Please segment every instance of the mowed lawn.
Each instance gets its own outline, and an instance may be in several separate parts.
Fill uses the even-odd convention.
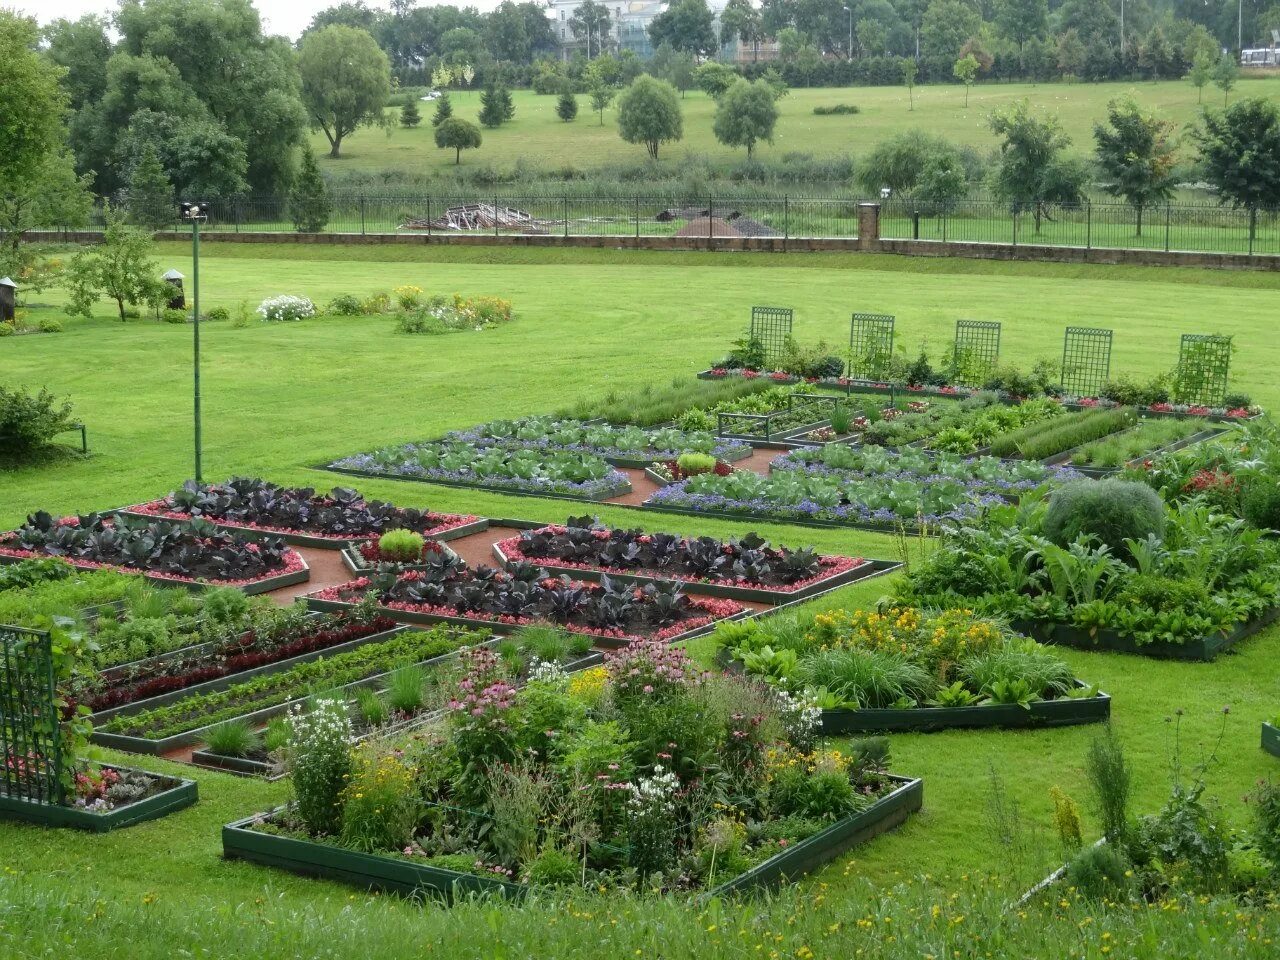
[[[961,84],[917,86],[910,110],[905,86],[838,88],[794,88],[779,102],[780,116],[773,143],[757,144],[756,157],[777,162],[793,151],[821,157],[849,154],[859,158],[888,137],[910,128],[926,131],[986,152],[998,146],[986,122],[991,112],[1026,97],[1035,107],[1058,114],[1076,152],[1093,153],[1093,124],[1105,119],[1107,101],[1128,92],[1175,123],[1179,131],[1200,116],[1201,107],[1222,107],[1222,92],[1211,86],[1205,89],[1203,104],[1198,103],[1196,89],[1185,79],[1156,82],[1081,84],[979,84],[972,87],[967,108]],[[579,95],[579,115],[569,124],[556,115],[556,97],[513,90],[516,118],[496,129],[482,129],[482,147],[464,152],[462,166],[486,165],[505,170],[522,161],[541,166],[566,166],[585,170],[611,163],[642,163],[645,147],[626,143],[618,136],[616,103],[601,118],[590,110],[589,96]],[[399,109],[388,110],[388,128],[363,128],[344,141],[340,158],[332,161],[323,132],[311,135],[324,172],[440,172],[454,166],[454,151],[436,148],[430,119],[435,105],[421,101],[422,124],[411,130],[398,125]],[[683,139],[662,146],[661,158],[675,161],[690,153],[720,161],[745,159],[745,151],[722,146],[711,130],[716,102],[696,88],[682,98]],[[1241,79],[1231,98],[1280,95],[1280,77]],[[480,108],[478,91],[450,91],[454,115],[475,122]],[[855,115],[814,116],[813,107],[852,103],[861,111]]]
[[[1114,372],[1141,377],[1173,366],[1182,332],[1235,334],[1234,384],[1268,407],[1280,408],[1280,345],[1273,333],[1278,278],[1261,274],[912,260],[848,255],[722,255],[439,248],[310,248],[209,244],[202,258],[203,304],[232,307],[284,292],[324,301],[340,293],[367,294],[413,283],[432,293],[493,294],[511,298],[518,318],[505,328],[440,337],[396,336],[389,318],[320,318],[287,325],[204,326],[205,478],[247,474],[322,487],[349,480],[311,468],[328,458],[498,417],[550,411],[582,397],[702,369],[741,333],[753,303],[793,306],[801,340],[824,338],[838,350],[853,310],[896,313],[900,343],[911,353],[925,340],[939,354],[960,317],[1003,321],[1005,357],[1023,363],[1059,355],[1065,325],[1115,328]],[[0,475],[0,526],[9,528],[35,508],[64,513],[113,507],[164,494],[191,475],[191,329],[140,321],[120,324],[104,306],[91,321],[70,321],[64,334],[0,340],[0,380],[70,394],[88,426],[93,456],[83,461]],[[201,898],[199,921],[217,929],[222,910],[270,899],[277,909],[304,911],[315,896],[347,896],[338,888],[220,859],[219,826],[284,798],[286,788],[200,772],[201,805],[158,823],[99,839],[0,825],[0,861],[16,880],[95,913],[116,910],[98,897],[133,905],[155,895],[177,908],[185,898]],[[893,736],[894,770],[926,778],[926,810],[902,829],[861,848],[822,872],[782,903],[838,894],[865,879],[883,888],[910,876],[1009,875],[1005,854],[984,829],[990,773],[997,770],[1027,817],[1048,827],[1050,786],[1059,785],[1083,803],[1082,760],[1097,727],[1031,732],[964,732]],[[1280,630],[1272,629],[1213,664],[1173,664],[1117,655],[1063,651],[1077,673],[1113,695],[1114,723],[1137,770],[1137,807],[1150,812],[1168,795],[1169,718],[1182,708],[1184,754],[1198,758],[1216,737],[1226,705],[1231,708],[1212,787],[1234,824],[1247,816],[1238,800],[1273,761],[1258,750],[1258,722],[1280,712],[1274,665],[1280,655]],[[889,536],[654,516],[610,507],[600,511],[605,520],[688,533],[733,534],[754,528],[777,541],[893,559],[898,548]],[[553,521],[577,510],[570,504],[392,481],[360,481],[363,492],[409,505]],[[892,587],[877,579],[820,601],[827,606],[874,602]],[[186,246],[164,246],[161,265],[190,272]],[[537,906],[528,922],[547,923],[558,908]],[[351,910],[368,900],[356,892]]]

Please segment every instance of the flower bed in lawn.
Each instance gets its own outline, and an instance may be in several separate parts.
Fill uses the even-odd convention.
[[[727,463],[717,460],[710,469],[684,469],[677,460],[656,462],[645,468],[645,476],[660,487],[706,473],[712,473],[718,476],[726,476],[733,472],[734,468]]]
[[[488,567],[470,568],[461,563],[447,570],[444,566],[432,571],[385,572],[318,591],[305,598],[315,609],[334,610],[374,597],[379,609],[406,622],[429,623],[446,622],[477,626],[491,625],[503,629],[542,622],[593,637],[600,646],[619,646],[638,637],[669,641],[692,636],[720,620],[741,615],[746,608],[732,600],[688,597],[677,584],[668,582],[637,586],[603,577],[599,584],[582,583],[566,577],[553,578],[539,566],[517,561],[504,573]]]
[[[265,721],[308,697],[313,691],[349,688],[372,682],[397,669],[450,655],[465,646],[487,640],[487,635],[441,627],[432,630],[398,629],[384,639],[324,658],[314,659],[271,671],[214,691],[189,694],[163,706],[119,714],[96,726],[94,742],[139,752],[160,753],[201,741],[207,729],[229,720]]]
[[[1110,717],[1110,697],[1080,681],[1053,650],[1016,634],[995,621],[959,609],[930,614],[915,608],[892,608],[884,611],[844,609],[723,625],[714,632],[720,662],[728,668],[763,680],[820,715],[823,733],[834,735],[882,730],[928,731],[956,727],[1036,727],[1098,722]]]
[[[627,476],[609,465],[605,460],[590,454],[473,445],[469,444],[427,442],[386,448],[333,461],[325,468],[338,472],[375,477],[387,477],[534,495],[593,500],[604,500],[630,492],[631,486]]]
[[[283,487],[257,478],[234,478],[223,484],[198,484],[191,480],[164,498],[125,508],[127,513],[178,520],[202,517],[230,529],[272,534],[303,545],[322,546],[340,545],[354,540],[376,536],[393,529],[408,529],[434,539],[450,539],[483,529],[484,521],[474,516],[436,513],[412,508],[403,508],[381,501],[368,501],[354,489],[338,487],[323,495],[310,488]]]
[[[49,803],[8,794],[0,784],[0,816],[51,827],[70,827],[99,832],[104,832],[159,818],[194,804],[198,799],[198,787],[195,782],[115,765],[86,765],[74,775],[74,793],[65,804]]]
[[[598,581],[603,576],[641,583],[681,581],[698,592],[741,600],[783,602],[804,598],[881,572],[893,565],[852,557],[820,554],[808,549],[774,548],[753,533],[736,540],[722,541],[711,537],[685,538],[677,535],[607,528],[587,517],[570,519],[567,525],[551,525],[496,542],[494,552],[505,567],[522,561],[537,564],[549,572]]]
[[[922,783],[888,774],[888,743],[878,738],[835,748],[815,739],[812,721],[765,687],[744,679],[704,675],[677,649],[648,640],[607,656],[605,666],[570,675],[547,673],[516,689],[495,654],[476,650],[441,723],[412,735],[349,745],[350,728],[338,704],[321,700],[311,713],[291,717],[288,750],[294,800],[287,806],[230,824],[223,831],[225,855],[404,894],[428,891],[448,901],[459,892],[486,892],[520,898],[529,888],[555,886],[650,890],[712,896],[798,876],[904,820],[921,805]],[[540,810],[573,811],[572,817],[539,815]],[[538,804],[512,801],[536,795]]]
[[[938,550],[896,586],[901,602],[937,609],[964,607],[1007,620],[1020,630],[1046,642],[1180,659],[1208,659],[1276,619],[1280,611],[1280,543],[1196,501],[1170,507],[1141,485],[1106,479],[1061,487],[1045,501],[991,509],[981,522],[947,531]],[[1113,538],[1106,546],[1097,537],[1105,535]],[[1051,519],[1052,500],[1060,500]]]
[[[39,556],[57,556],[82,569],[116,569],[141,573],[156,581],[194,586],[209,584],[238,587],[250,593],[263,592],[305,581],[310,574],[303,558],[277,538],[250,539],[240,533],[228,533],[201,519],[182,523],[117,515],[90,515],[56,518],[42,511],[28,517],[28,522],[15,531],[0,535],[0,562],[12,562]]]
[[[494,420],[466,430],[450,432],[441,441],[479,446],[496,445],[508,447],[587,453],[617,465],[641,467],[658,460],[670,460],[686,453],[703,453],[729,462],[750,456],[751,447],[746,444],[721,441],[707,431],[688,431],[673,427],[650,430],[634,426],[622,426],[546,416],[509,420]]]
[[[144,701],[152,703],[191,688],[212,689],[220,682],[289,661],[294,663],[339,649],[350,649],[361,641],[388,632],[396,626],[394,621],[366,609],[324,616],[307,616],[254,623],[247,631],[196,646],[125,664],[99,674],[80,698],[96,714]]]

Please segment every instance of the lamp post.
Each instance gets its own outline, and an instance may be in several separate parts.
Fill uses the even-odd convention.
[[[848,15],[848,38],[847,57],[851,62],[852,58],[852,48],[853,26],[852,15],[853,11],[851,6],[844,6],[843,8]]]
[[[199,298],[199,225],[201,220],[207,217],[207,204],[183,202],[180,209],[182,218],[190,221],[192,226],[193,288],[193,405],[194,427],[194,478],[197,483],[202,483],[201,457],[202,453],[200,367],[200,321]]]

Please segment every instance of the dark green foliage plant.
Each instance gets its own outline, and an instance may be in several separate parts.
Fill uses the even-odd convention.
[[[296,230],[302,233],[318,233],[324,229],[331,215],[331,206],[326,185],[319,169],[314,153],[309,145],[304,145],[300,169],[290,192],[290,214]]]
[[[566,90],[559,95],[556,109],[557,115],[562,121],[569,122],[573,121],[576,117],[578,112],[578,106],[577,99],[572,91]]]
[[[416,128],[421,122],[421,115],[417,105],[416,97],[406,100],[401,110],[399,121],[402,126],[409,129]]]
[[[1067,546],[1082,536],[1095,537],[1099,542],[1117,552],[1125,551],[1125,540],[1144,541],[1150,536],[1163,538],[1165,523],[1165,507],[1158,494],[1145,484],[1116,479],[1097,481],[1079,481],[1064,485],[1050,495],[1044,518],[1044,535],[1059,546]]]
[[[436,105],[431,122],[433,127],[438,127],[446,120],[450,119],[453,115],[452,105],[448,93],[442,93],[436,101]]]
[[[1130,809],[1134,787],[1132,767],[1112,729],[1108,726],[1106,731],[1091,741],[1086,760],[1086,775],[1091,788],[1094,808],[1102,827],[1103,835],[1109,842],[1123,847],[1133,827]]]
[[[1082,896],[1091,900],[1124,901],[1132,887],[1132,865],[1121,848],[1109,843],[1085,846],[1068,862],[1063,880]]]
[[[0,383],[0,464],[7,463],[17,464],[29,461],[51,447],[58,435],[70,429],[73,422],[73,410],[69,401],[59,399],[45,387],[34,393],[20,386],[10,387]]]

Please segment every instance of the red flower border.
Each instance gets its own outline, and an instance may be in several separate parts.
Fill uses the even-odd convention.
[[[630,634],[620,630],[612,630],[569,624],[553,624],[569,632],[628,642],[644,639],[666,641],[742,612],[747,608],[737,601],[715,598],[689,597],[691,609],[703,611],[702,615],[691,617],[651,634]],[[484,622],[516,626],[552,622],[541,618],[489,614],[477,611],[460,613],[453,607],[402,602],[380,603],[379,607],[384,609],[460,618]],[[362,577],[345,583],[336,585],[308,594],[307,598],[330,602],[355,603],[342,595],[352,592],[366,590],[370,582],[368,578]],[[588,590],[597,591],[601,589],[598,584],[582,583]]]
[[[304,529],[276,527],[244,522],[231,522],[203,516],[199,519],[206,519],[218,526],[233,530],[244,530],[281,535],[298,535],[338,543],[345,543],[368,539],[371,534],[335,535],[308,531]],[[139,504],[120,508],[123,512],[132,512],[169,520],[190,521],[197,516],[167,508],[167,497]],[[423,537],[430,538],[471,523],[479,521],[480,517],[472,515],[441,514],[426,512],[427,518],[441,522],[437,525],[421,533]]]
[[[771,585],[753,581],[724,578],[703,578],[673,572],[611,567],[570,561],[528,557],[519,549],[520,535],[497,542],[496,546],[510,559],[527,561],[536,565],[559,568],[598,571],[607,574],[647,576],[659,580],[670,580],[693,584],[709,584],[728,587],[745,587],[783,594],[795,593],[824,580],[829,579],[864,565],[868,562],[865,558],[836,555],[820,555],[819,562],[823,569],[818,575],[789,585]],[[563,533],[568,528],[558,525],[550,525],[530,532]]]

